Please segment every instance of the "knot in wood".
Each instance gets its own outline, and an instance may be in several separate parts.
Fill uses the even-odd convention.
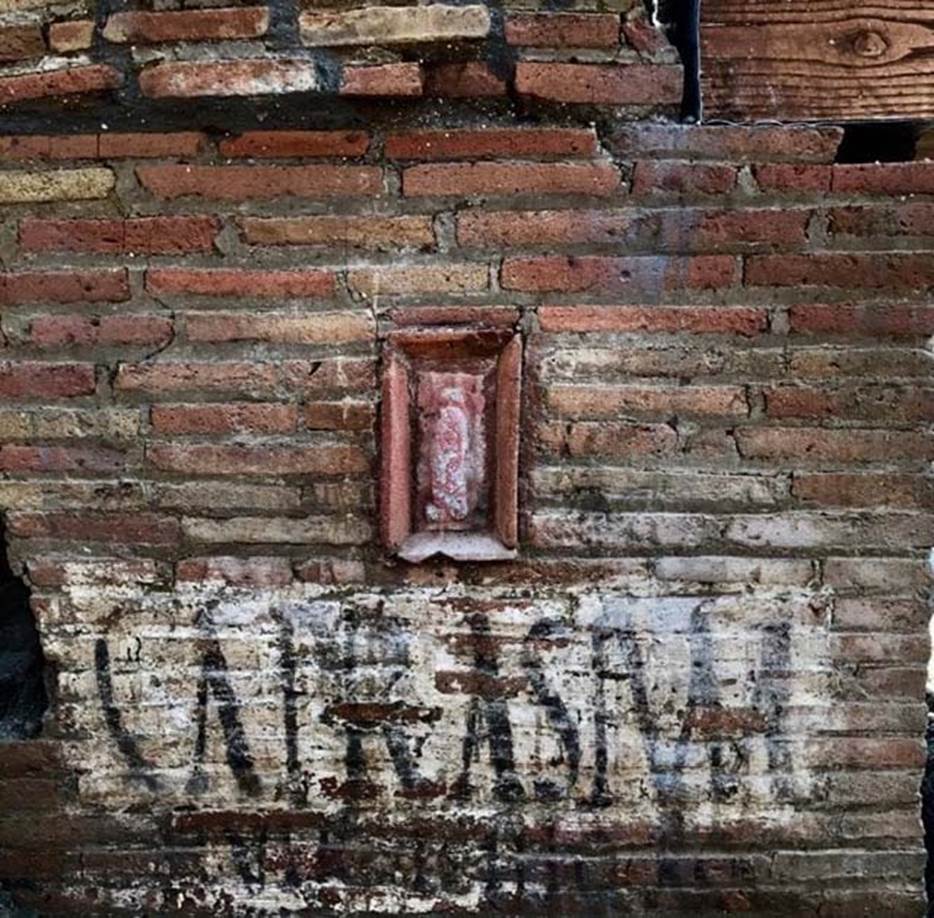
[[[884,36],[879,32],[867,29],[856,34],[853,40],[852,46],[854,53],[860,56],[872,58],[882,56],[887,50],[889,45]]]

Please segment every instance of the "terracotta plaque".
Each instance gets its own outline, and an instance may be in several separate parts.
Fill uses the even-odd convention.
[[[413,563],[439,553],[459,560],[498,560],[515,557],[519,406],[521,363],[521,338],[509,329],[449,328],[409,329],[392,333],[387,340],[383,378],[381,508],[382,535],[387,548]]]

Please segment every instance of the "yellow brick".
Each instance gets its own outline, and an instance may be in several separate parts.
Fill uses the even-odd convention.
[[[115,179],[111,170],[103,168],[82,169],[35,172],[17,170],[0,172],[0,203],[17,203],[89,199],[106,197],[114,187]]]

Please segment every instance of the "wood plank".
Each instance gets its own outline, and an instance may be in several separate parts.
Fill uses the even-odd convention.
[[[921,131],[919,135],[915,151],[915,160],[934,160],[934,126]]]
[[[701,8],[701,77],[705,119],[754,120],[860,120],[886,118],[921,119],[934,117],[934,3],[929,0],[888,0],[884,3],[853,0],[705,0]]]

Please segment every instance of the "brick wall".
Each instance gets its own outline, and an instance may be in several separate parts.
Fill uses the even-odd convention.
[[[927,627],[925,552],[934,542],[929,336],[934,332],[934,164],[834,165],[838,128],[688,127],[633,116],[672,112],[679,93],[672,54],[638,9],[606,12],[461,11],[411,25],[398,11],[356,26],[314,9],[300,21],[304,50],[283,74],[249,40],[280,48],[282,9],[95,14],[91,23],[46,23],[32,39],[73,56],[0,78],[0,91],[101,79],[121,84],[97,99],[16,103],[9,117],[24,130],[0,137],[0,511],[13,568],[28,586],[45,662],[51,702],[42,735],[0,744],[0,905],[52,914],[511,913],[701,913],[917,915],[923,908],[921,807]],[[377,538],[381,343],[394,327],[466,323],[516,328],[524,337],[518,560],[493,564],[401,563],[386,556]],[[216,81],[247,94],[284,92],[282,111],[244,129],[249,106],[139,101]],[[410,102],[336,102],[348,81],[374,79],[384,96],[401,72],[422,95]],[[368,48],[405,29],[440,29],[457,53]],[[313,93],[298,71],[311,62],[333,82]],[[210,38],[229,42],[211,50],[175,41]],[[164,49],[114,54],[123,41]]]

